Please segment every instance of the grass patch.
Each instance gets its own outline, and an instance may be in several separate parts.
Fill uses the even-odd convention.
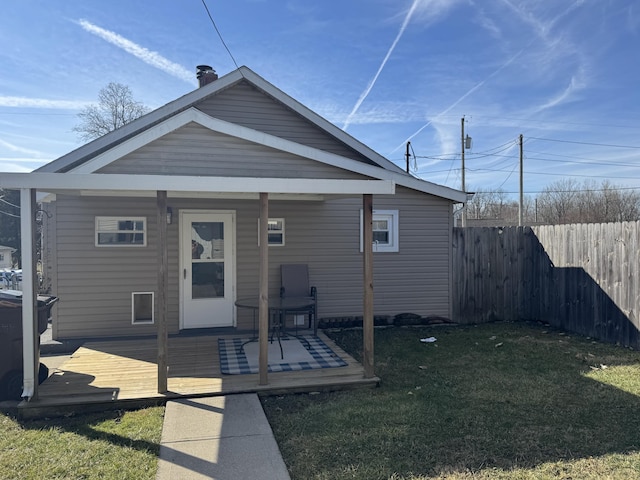
[[[640,479],[640,353],[529,324],[492,324],[479,326],[381,329],[375,332],[376,374],[383,380],[380,389],[264,398],[262,402],[293,479],[574,479]],[[356,357],[361,358],[362,331],[346,330],[330,334],[337,343]],[[438,338],[434,344],[421,343],[418,339],[431,336]]]
[[[22,422],[4,414],[0,414],[0,478],[5,479],[155,479],[164,411],[164,407],[153,407],[135,411],[118,411]]]

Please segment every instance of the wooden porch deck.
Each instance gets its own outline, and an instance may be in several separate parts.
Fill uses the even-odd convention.
[[[174,337],[169,338],[169,361],[168,392],[164,394],[157,393],[157,343],[155,338],[87,342],[73,353],[72,357],[39,386],[39,399],[21,403],[20,408],[25,416],[38,416],[49,411],[74,411],[88,407],[111,408],[120,408],[129,404],[151,404],[182,397],[211,396],[253,392],[264,394],[275,394],[335,390],[376,386],[380,380],[376,377],[365,379],[363,366],[322,333],[317,332],[321,339],[346,362],[348,366],[298,371],[269,373],[268,385],[259,385],[258,374],[226,375],[220,372],[218,341],[219,336],[209,335]],[[235,338],[241,335],[228,335]]]

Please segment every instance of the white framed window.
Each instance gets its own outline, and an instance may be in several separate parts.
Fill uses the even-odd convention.
[[[0,253],[0,261],[4,261],[4,253]]]
[[[117,217],[97,216],[95,219],[95,245],[99,247],[145,247],[147,242],[146,229],[146,217]]]
[[[154,292],[132,292],[132,319],[131,321],[132,325],[149,324],[154,324]]]
[[[399,210],[373,210],[372,226],[373,228],[373,252],[399,252]],[[363,212],[361,208],[360,213],[360,251],[363,252]]]
[[[268,218],[268,246],[285,246],[285,218]],[[258,218],[258,247],[260,244],[260,236],[259,232],[260,226],[260,221]]]

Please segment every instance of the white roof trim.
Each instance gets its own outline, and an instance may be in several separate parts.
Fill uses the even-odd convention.
[[[231,123],[209,116],[197,109],[192,107],[146,130],[72,170],[70,172],[85,174],[93,173],[124,156],[192,122],[196,123],[211,130],[271,148],[377,179],[391,179],[396,183],[416,190],[461,202],[466,201],[466,196],[461,192],[415,178],[402,173],[397,173],[311,147],[297,143],[243,126]]]
[[[97,139],[39,168],[34,172],[58,172],[69,169],[73,164],[79,164],[79,170],[87,159],[99,152],[98,158],[116,148],[121,141],[130,137],[135,138],[148,130],[153,130],[154,126],[186,111],[204,99],[230,87],[244,79],[325,131],[375,163],[380,164],[380,169],[386,171],[389,175],[369,170],[365,171],[353,165],[353,162],[376,170],[375,166],[327,153],[321,161],[331,165],[330,157],[341,158],[350,162],[348,166],[337,162],[336,166],[376,178],[389,178],[398,184],[421,192],[438,196],[456,202],[466,203],[466,194],[457,190],[412,177],[399,167],[309,109],[268,82],[247,67],[243,66],[217,80],[193,91],[104,136]],[[170,124],[167,128],[180,128]],[[308,158],[315,158],[312,156],[302,154]]]
[[[146,130],[75,168],[69,171],[75,173],[93,173],[124,156],[192,122],[197,123],[210,130],[288,153],[375,178],[383,178],[387,171],[380,167],[374,166],[291,141],[246,127],[218,119],[210,116],[197,109],[192,107]]]
[[[103,150],[125,138],[179,112],[189,108],[206,98],[230,87],[244,79],[272,97],[358,152],[376,163],[382,168],[402,173],[402,169],[384,157],[303,105],[258,75],[246,66],[242,66],[238,69],[163,106],[126,125],[95,140],[41,167],[36,171],[45,172],[53,172],[63,170],[98,151]]]
[[[390,180],[358,180],[237,177],[208,177],[186,176],[107,174],[51,173],[4,173],[0,178],[0,188],[27,189],[35,189],[43,191],[70,191],[89,190],[102,191],[109,190],[123,192],[157,191],[188,192],[247,193],[316,194],[395,194],[395,183]]]

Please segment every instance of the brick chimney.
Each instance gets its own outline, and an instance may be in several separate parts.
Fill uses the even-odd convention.
[[[213,68],[207,65],[199,65],[195,68],[197,68],[197,78],[199,82],[199,87],[202,87],[218,79],[218,76]]]

